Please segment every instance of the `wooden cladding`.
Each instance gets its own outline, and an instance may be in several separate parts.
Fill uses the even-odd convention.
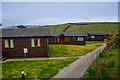
[[[2,44],[2,48],[3,46],[2,51],[2,55],[6,57],[7,59],[12,58],[25,58],[25,57],[29,58],[33,58],[37,57],[35,58],[40,57],[48,57],[49,55],[48,56],[49,52],[49,48],[48,45],[49,43],[47,41],[47,37],[15,37],[11,39],[15,40],[14,41],[14,47],[16,47],[12,49],[10,48],[6,49],[5,47],[4,49],[4,44]],[[31,39],[33,38],[39,38],[40,40],[40,47],[33,47],[35,48],[31,47]],[[27,48],[28,50],[28,52],[25,56],[24,53],[24,48]],[[4,42],[4,39],[9,39],[7,38],[2,38]]]
[[[12,39],[5,39],[3,40],[4,46],[4,48],[14,48],[14,40]]]
[[[31,47],[41,47],[41,43],[40,38],[31,38]]]

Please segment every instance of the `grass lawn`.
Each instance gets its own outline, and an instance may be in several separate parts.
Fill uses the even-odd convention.
[[[105,43],[105,41],[86,41],[86,44],[98,44]]]
[[[53,60],[46,60],[30,61],[14,61],[3,63],[2,64],[2,68],[3,72],[2,74],[2,78],[21,78],[21,72],[22,68],[24,70],[25,78],[51,78],[53,77],[65,67],[69,66],[71,63],[77,60],[77,58],[72,58],[68,59],[61,59],[57,60],[59,59]]]
[[[88,46],[74,45],[66,45],[62,44],[58,44],[56,45],[49,45],[49,49],[50,57],[66,57],[75,56],[79,56],[87,54],[89,52],[90,52],[95,49],[98,48],[96,45]]]
[[[84,78],[100,78],[100,74],[102,77],[103,78],[118,78],[118,49],[113,49],[109,51],[108,50],[106,51],[101,52],[97,58],[88,69],[85,73]]]

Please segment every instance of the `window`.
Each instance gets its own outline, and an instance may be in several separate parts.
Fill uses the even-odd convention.
[[[55,37],[55,43],[57,43],[57,37]]]
[[[73,41],[76,41],[76,39],[77,38],[73,37]]]
[[[83,37],[79,37],[78,36],[77,41],[83,41]]]
[[[14,48],[14,43],[13,39],[4,39],[4,48]]]
[[[60,40],[59,37],[55,37],[55,43],[59,43]]]
[[[32,38],[31,41],[31,47],[40,47],[41,46],[40,42],[40,38]]]
[[[65,37],[65,41],[69,41],[71,39],[69,37]]]
[[[60,40],[60,39],[58,36],[58,44]]]
[[[91,36],[91,38],[94,38],[94,36]]]

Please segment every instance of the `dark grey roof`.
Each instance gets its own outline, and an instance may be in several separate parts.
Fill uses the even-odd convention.
[[[81,32],[52,32],[52,36],[59,36],[63,34],[65,36],[87,36],[87,33]]]
[[[51,36],[51,30],[49,29],[43,29],[39,28],[41,29],[29,28],[25,28],[27,29],[2,29],[2,37],[26,37],[39,36]]]
[[[93,32],[87,32],[88,34],[93,35],[111,35],[111,33],[105,33]]]

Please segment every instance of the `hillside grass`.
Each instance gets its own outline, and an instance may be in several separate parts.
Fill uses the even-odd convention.
[[[90,80],[97,78],[118,78],[118,49],[117,48],[115,49],[104,51],[102,51],[97,58],[87,70],[84,75],[84,78],[90,78]]]
[[[101,24],[97,23],[99,24],[95,24],[81,25],[75,25],[69,26],[71,27],[67,29],[66,32],[99,32],[112,33],[115,29],[118,33],[118,24]]]
[[[30,26],[27,28],[49,28],[53,31],[51,32],[63,32],[67,26],[68,28],[69,25],[72,25],[65,31],[68,32],[100,32],[109,33],[113,33],[113,32],[115,29],[118,33],[118,23],[110,22],[84,22],[80,23],[76,23],[72,24],[73,25],[67,23],[65,24],[54,25],[44,26]],[[83,24],[88,24],[86,25],[81,25]]]
[[[22,78],[21,73],[22,68],[24,71],[25,78],[33,78],[31,79],[36,78],[51,78],[53,77],[63,69],[63,68],[68,66],[73,62],[77,60],[77,58],[72,58],[68,59],[62,59],[50,60],[46,60],[30,61],[14,61],[3,63],[2,64],[2,78]]]
[[[90,52],[99,47],[99,46],[94,45],[90,46],[74,45],[70,45],[58,44],[54,44],[52,45],[53,44],[49,45],[49,51],[50,57],[66,57],[77,56],[81,56],[87,54],[89,52]]]
[[[61,24],[63,25],[58,25],[48,26],[44,26],[44,28],[49,28],[53,31],[51,32],[62,32],[66,29],[65,28],[69,26],[71,24]]]

